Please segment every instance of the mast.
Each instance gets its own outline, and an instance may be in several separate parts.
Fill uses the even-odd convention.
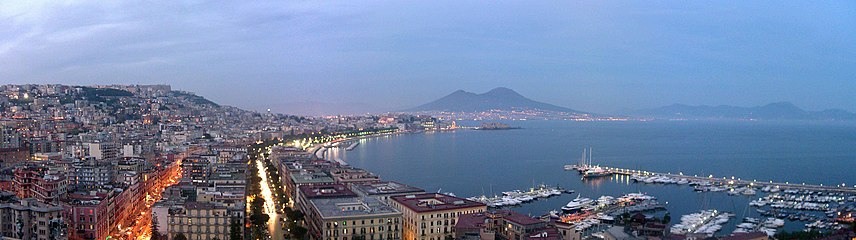
[[[588,149],[584,148],[584,152],[583,150],[582,155],[580,161],[580,165],[582,166],[586,166],[587,161],[586,160],[586,150]]]
[[[592,152],[593,149],[590,146],[589,151],[589,165],[593,165]]]

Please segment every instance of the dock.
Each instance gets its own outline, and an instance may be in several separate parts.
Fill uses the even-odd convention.
[[[712,175],[705,177],[685,175],[681,173],[680,174],[664,173],[651,172],[647,171],[612,167],[601,167],[611,174],[634,176],[663,176],[679,180],[686,180],[692,182],[708,182],[721,185],[744,186],[750,186],[755,188],[774,187],[783,190],[821,191],[824,192],[835,192],[852,194],[856,194],[856,187],[850,187],[843,185],[833,186],[815,185],[802,183],[798,184],[786,182],[784,183],[771,181],[767,182],[751,180],[736,179],[733,177],[728,178],[724,177],[720,178],[713,177]]]

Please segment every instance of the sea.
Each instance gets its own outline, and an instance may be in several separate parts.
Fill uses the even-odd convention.
[[[564,170],[562,165],[579,163],[584,148],[592,148],[593,164],[658,172],[764,181],[833,185],[843,184],[856,185],[856,123],[840,122],[761,121],[636,121],[614,122],[540,121],[505,121],[521,129],[501,130],[462,130],[393,135],[359,140],[361,144],[351,152],[341,149],[329,152],[330,157],[342,159],[351,165],[374,172],[382,178],[422,188],[429,192],[451,192],[460,197],[501,195],[502,191],[524,190],[539,184],[558,186],[577,192],[528,203],[511,209],[534,217],[560,208],[578,195],[595,199],[603,195],[617,196],[639,192],[654,196],[667,205],[667,210],[648,214],[662,217],[667,211],[672,217],[672,224],[679,222],[680,216],[710,208],[737,214],[718,235],[729,234],[743,217],[760,217],[748,202],[761,196],[731,196],[723,192],[695,192],[688,186],[635,183],[622,175],[584,181],[578,172]],[[801,230],[804,222],[788,221],[784,230]],[[480,122],[458,121],[457,125],[478,126]]]

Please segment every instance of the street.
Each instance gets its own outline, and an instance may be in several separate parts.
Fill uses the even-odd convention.
[[[279,209],[275,200],[274,193],[271,188],[268,180],[267,170],[262,160],[255,160],[258,168],[258,173],[261,178],[260,187],[262,197],[265,201],[264,209],[265,213],[269,215],[268,228],[270,235],[273,239],[279,239],[283,236],[282,225],[280,218],[285,216],[278,213],[276,209]]]

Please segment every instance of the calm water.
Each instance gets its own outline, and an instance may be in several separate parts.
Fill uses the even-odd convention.
[[[579,122],[557,121],[516,121],[509,124],[525,128],[520,130],[486,131],[463,130],[452,132],[399,135],[365,140],[355,150],[331,152],[354,166],[373,171],[385,179],[397,181],[423,188],[429,191],[453,192],[462,197],[498,194],[503,191],[528,188],[534,184],[543,183],[573,189],[584,196],[594,198],[604,195],[618,196],[631,192],[641,192],[653,195],[667,203],[674,222],[681,215],[712,208],[736,213],[739,217],[758,214],[747,207],[750,197],[728,195],[724,193],[696,193],[688,186],[635,184],[619,177],[583,182],[577,173],[562,170],[563,164],[577,163],[584,147],[593,147],[595,164],[653,171],[756,179],[760,181],[802,182],[829,185],[845,183],[851,185],[856,184],[856,125],[840,123],[752,122]],[[535,202],[514,209],[524,213],[539,215],[553,209],[558,209],[577,195],[565,195]],[[802,223],[789,223],[787,229],[796,229]],[[729,233],[733,229],[728,227],[721,233]],[[740,220],[731,220],[732,225]]]

